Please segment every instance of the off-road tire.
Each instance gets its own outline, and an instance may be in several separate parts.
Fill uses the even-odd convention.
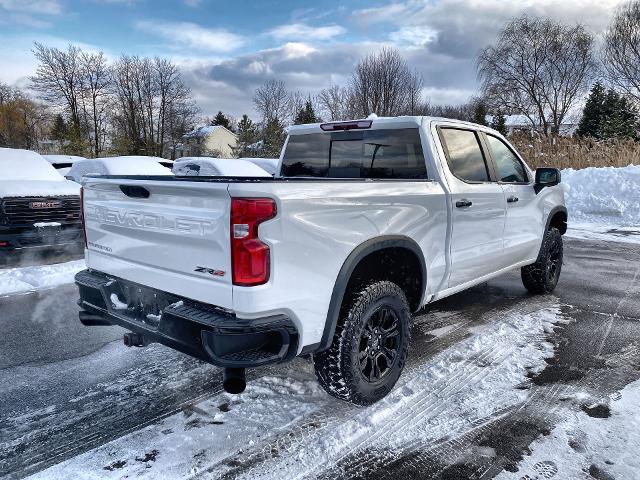
[[[551,293],[555,288],[558,282],[561,271],[563,258],[563,247],[562,236],[557,228],[550,228],[545,234],[536,263],[522,267],[521,272],[521,276],[523,284],[528,291],[534,294],[544,294]]]
[[[390,281],[375,281],[347,293],[346,302],[341,311],[330,348],[313,356],[315,371],[319,383],[330,395],[357,405],[364,406],[372,404],[386,396],[394,386],[404,368],[410,339],[410,310],[406,296],[400,287]],[[386,318],[387,325],[392,322],[397,325],[398,335],[391,334],[392,329],[374,328],[376,322],[379,326],[382,318]],[[376,381],[372,363],[377,361],[378,373],[385,371]],[[395,356],[387,355],[393,343]],[[390,356],[394,358],[390,366],[387,361]],[[362,361],[371,368],[362,367]],[[384,371],[380,365],[389,367]],[[368,356],[361,360],[366,351]]]

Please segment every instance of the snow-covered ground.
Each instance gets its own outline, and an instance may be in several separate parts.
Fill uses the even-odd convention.
[[[569,235],[579,238],[602,240],[610,240],[640,243],[640,166],[631,165],[623,168],[608,167],[579,169],[581,170],[566,169],[562,171],[562,178],[569,217]]]
[[[462,333],[460,342],[433,356],[412,359],[398,385],[384,400],[368,408],[360,408],[331,398],[319,388],[308,364],[287,377],[265,376],[250,382],[242,395],[218,394],[180,413],[56,465],[33,476],[37,479],[78,478],[219,478],[223,476],[243,478],[315,478],[342,463],[356,460],[368,466],[383,466],[406,454],[429,447],[436,448],[444,439],[455,438],[503,416],[513,408],[527,402],[528,390],[516,388],[527,381],[527,374],[540,371],[546,364],[544,359],[553,355],[553,346],[547,342],[545,334],[564,321],[555,299],[538,299],[527,306],[488,312],[477,326],[469,327],[469,320],[454,313],[446,329],[439,328],[428,332],[436,339],[458,330]],[[428,324],[441,322],[431,313]]]
[[[84,260],[77,260],[58,264],[45,265],[0,269],[0,297],[8,295],[26,293],[46,289],[73,282],[75,273],[85,268],[85,264]]]
[[[530,447],[532,454],[526,457],[520,465],[517,473],[504,472],[496,478],[500,480],[530,480],[551,478],[550,474],[559,479],[579,479],[586,478],[607,479],[639,479],[640,470],[640,380],[628,385],[618,394],[591,405],[585,405],[586,409],[571,412],[566,420],[556,425],[550,434],[535,441]],[[591,415],[586,414],[585,410],[589,410]]]

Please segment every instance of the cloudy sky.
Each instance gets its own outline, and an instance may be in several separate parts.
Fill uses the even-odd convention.
[[[121,54],[158,55],[169,57],[180,66],[204,115],[222,110],[236,116],[253,112],[251,99],[255,88],[269,78],[282,78],[290,89],[312,94],[331,84],[345,84],[360,56],[386,45],[396,46],[425,79],[425,95],[434,103],[455,103],[464,101],[476,91],[474,60],[477,51],[493,41],[497,32],[509,17],[525,13],[551,16],[568,23],[582,23],[599,36],[605,29],[619,0],[408,0],[399,2],[383,0],[304,1],[282,0],[174,0],[0,0],[0,81],[25,87],[36,66],[30,51],[34,41],[64,48],[69,42],[90,50],[102,51],[114,59]]]

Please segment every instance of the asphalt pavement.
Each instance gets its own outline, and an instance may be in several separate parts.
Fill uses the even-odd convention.
[[[50,290],[0,299],[0,386],[0,474],[14,479],[23,477],[149,425],[221,391],[221,370],[155,344],[145,349],[128,349],[122,345],[122,329],[115,327],[84,327],[77,321],[76,288],[70,285]],[[498,454],[492,458],[456,455],[452,446],[414,450],[387,463],[361,461],[347,455],[325,471],[325,477],[378,478],[418,475],[422,478],[490,478],[503,469],[515,469],[530,442],[547,431],[557,420],[545,407],[558,399],[564,388],[588,388],[601,397],[612,394],[640,377],[640,246],[626,243],[565,239],[565,259],[559,285],[553,295],[568,323],[548,335],[556,351],[544,370],[533,375],[526,387],[541,393],[525,407],[486,423],[467,437],[468,442],[490,445]],[[438,312],[441,319],[448,311],[469,320],[470,326],[487,312],[530,304],[533,297],[524,290],[517,271],[433,304],[417,317],[409,366],[429,361],[429,356],[460,341],[460,331],[445,334],[434,344],[432,335],[422,334],[421,325],[428,324],[433,312]],[[250,378],[268,374],[286,375],[308,361],[301,358],[288,365],[252,370]],[[457,449],[465,448],[459,439]]]

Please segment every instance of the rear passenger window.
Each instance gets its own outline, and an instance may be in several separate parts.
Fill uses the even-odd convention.
[[[287,177],[369,178],[376,179],[426,179],[427,175],[425,159],[423,153],[418,128],[406,129],[340,131],[328,133],[318,133],[290,136],[285,151],[281,171],[282,176]]]
[[[476,133],[472,131],[449,128],[441,128],[441,133],[447,155],[448,162],[452,172],[455,176],[465,181],[472,182],[484,182],[489,181],[489,176],[485,160]]]
[[[522,163],[507,145],[499,139],[493,136],[487,135],[488,142],[491,149],[492,156],[495,162],[499,178],[501,182],[514,183],[524,183],[528,182],[528,178],[525,167]]]

